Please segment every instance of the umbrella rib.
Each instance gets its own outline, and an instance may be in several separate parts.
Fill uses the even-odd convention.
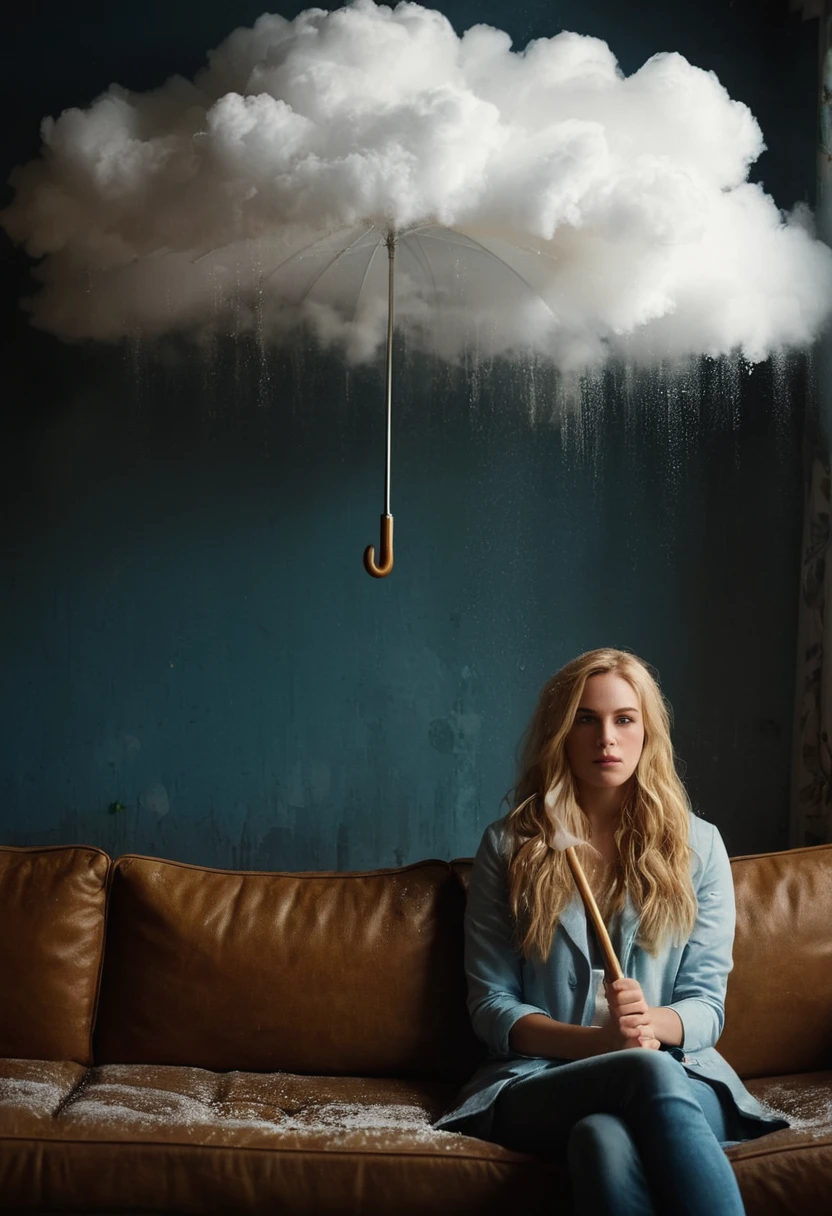
[[[433,290],[434,306],[438,312],[439,304],[439,296],[436,278],[427,253],[422,247],[419,236],[417,235],[418,229],[411,229],[408,233],[406,242],[399,241],[402,247],[407,249],[427,273]],[[416,257],[416,252],[410,245],[415,245],[420,256]],[[434,353],[436,350],[436,344],[434,340]]]
[[[374,229],[376,225],[372,224],[346,246],[339,250],[334,256],[315,277],[312,283],[301,299],[300,303],[304,302],[310,292],[321,276],[334,265],[344,254],[348,252]],[[295,252],[274,267],[263,277],[264,281],[291,262],[328,238],[324,236],[316,239]]]
[[[463,245],[466,240],[476,245],[480,243],[475,238],[463,230],[430,222],[419,225],[415,225],[403,232],[404,236],[421,233],[432,235],[435,240],[450,244],[458,244]],[[532,245],[522,244],[515,240],[509,240],[505,238],[497,238],[516,249],[545,258],[556,263],[559,259],[553,254]],[[460,238],[457,240],[450,239],[445,235],[438,235],[438,233],[447,234],[451,237]],[[487,246],[481,246],[486,252],[491,253]]]
[[[300,256],[309,249],[325,240],[340,228],[336,227],[321,237],[316,238],[295,252],[271,269],[264,278],[268,277],[294,258]],[[236,243],[234,240],[225,242],[221,245],[212,247],[191,260],[191,265],[196,265],[213,254],[230,247]],[[371,231],[373,225],[367,231]]]
[[[323,276],[334,267],[339,258],[344,254],[348,252],[366,236],[375,226],[374,224],[348,246],[340,250],[321,270],[314,278],[302,295],[294,303],[294,307],[299,308],[303,306],[318,283]]]
[[[421,256],[420,260],[423,268],[427,270],[433,290],[434,299],[438,304],[438,290],[435,276],[428,255],[422,248],[419,236],[415,234],[414,229],[413,243],[418,249]]]
[[[530,283],[507,261],[498,254],[467,234],[459,233],[486,256],[491,257],[498,261],[526,287],[529,292],[541,301],[550,313],[555,321],[559,323],[559,318],[551,306],[534,286]],[[445,240],[431,232],[422,232],[423,239],[432,239],[441,243],[452,244],[455,242]]]
[[[357,315],[360,302],[361,295],[363,291],[373,262],[377,252],[383,243],[380,239],[374,247],[364,272],[358,291],[352,317],[351,323],[354,323]]]

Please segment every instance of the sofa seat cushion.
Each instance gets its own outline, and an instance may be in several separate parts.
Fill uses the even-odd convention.
[[[25,1060],[0,1060],[0,1209],[17,1211],[158,1212],[316,1213],[412,1216],[437,1213],[495,1213],[519,1202],[528,1213],[569,1211],[565,1174],[523,1155],[462,1135],[434,1131],[430,1123],[452,1099],[456,1086],[444,1082],[348,1077],[317,1077],[278,1073],[215,1073],[191,1067],[113,1064],[90,1068]]]
[[[750,1080],[745,1083],[754,1095],[785,1115],[792,1123],[791,1127],[729,1149],[728,1155],[737,1176],[747,1211],[752,1216],[791,1216],[828,1211],[832,1189],[832,1070]]]
[[[431,1129],[431,1121],[453,1097],[454,1087],[443,1083],[345,1077],[312,1077],[281,1073],[213,1073],[189,1067],[108,1065],[90,1069],[71,1063],[0,1059],[0,1210],[26,1212],[202,1212],[375,1214],[488,1213],[513,1209],[518,1198],[529,1213],[568,1213],[568,1187],[562,1171],[479,1140]],[[749,1081],[749,1089],[791,1119],[794,1126],[728,1150],[750,1216],[785,1216],[826,1210],[832,1173],[832,1071]]]

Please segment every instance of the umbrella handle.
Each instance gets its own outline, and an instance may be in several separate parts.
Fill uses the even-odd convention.
[[[363,559],[364,567],[368,574],[376,578],[383,578],[390,574],[394,566],[393,543],[393,515],[388,513],[382,513],[380,517],[380,531],[379,562],[375,561],[375,548],[371,545],[366,547]]]
[[[564,851],[575,882],[597,936],[605,964],[607,979],[611,982],[624,977],[605,925],[580,862],[573,847],[567,847]]]

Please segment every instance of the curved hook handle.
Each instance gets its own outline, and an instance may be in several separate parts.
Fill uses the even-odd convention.
[[[390,574],[394,566],[393,543],[393,515],[383,512],[380,517],[380,532],[379,561],[376,563],[374,546],[370,545],[365,550],[363,559],[364,567],[368,574],[376,578],[383,578]]]

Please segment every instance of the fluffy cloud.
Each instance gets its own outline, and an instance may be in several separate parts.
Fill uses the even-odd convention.
[[[41,157],[13,171],[14,199],[0,220],[39,262],[41,288],[31,304],[34,323],[70,341],[252,327],[277,341],[301,321],[356,360],[372,356],[386,324],[386,232],[397,232],[397,318],[414,342],[450,360],[472,343],[493,353],[533,348],[566,369],[595,364],[621,349],[641,360],[741,351],[751,361],[815,339],[832,302],[832,251],[814,239],[805,210],[786,216],[747,174],[764,147],[760,128],[746,105],[731,99],[715,77],[674,54],[659,55],[625,78],[604,41],[566,32],[514,52],[507,34],[481,24],[458,36],[443,15],[408,2],[389,8],[360,0],[333,13],[312,9],[291,21],[269,14],[228,36],[193,82],[175,76],[155,91],[138,95],[114,85],[88,107],[43,120]]]

